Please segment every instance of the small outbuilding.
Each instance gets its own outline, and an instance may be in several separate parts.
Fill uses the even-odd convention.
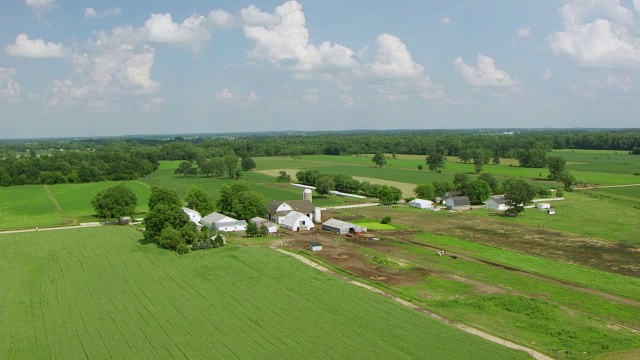
[[[431,209],[435,206],[433,202],[429,200],[419,199],[415,199],[408,202],[409,206],[420,209]]]
[[[455,197],[451,197],[447,199],[445,203],[447,208],[447,210],[460,211],[466,211],[471,209],[470,199],[466,196],[457,196]]]
[[[245,220],[238,220],[219,213],[214,212],[204,217],[200,220],[200,224],[207,227],[211,229],[215,229],[218,231],[230,232],[241,231],[246,231],[247,223]]]
[[[277,233],[278,229],[278,225],[263,218],[257,217],[255,217],[250,220],[251,222],[256,224],[259,228],[263,226],[263,225],[267,227],[269,234],[272,234]]]
[[[323,247],[321,242],[310,242],[308,246],[309,250],[312,251],[320,251],[324,248]]]
[[[552,208],[550,207],[552,206],[548,203],[540,203],[536,204],[537,209],[544,210]]]
[[[322,230],[328,231],[340,234],[356,234],[360,233],[367,232],[367,228],[359,225],[345,222],[340,220],[335,219],[331,219],[326,221],[322,225]]]

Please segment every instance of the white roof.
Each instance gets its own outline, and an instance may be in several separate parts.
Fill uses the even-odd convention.
[[[183,207],[182,209],[184,213],[186,213],[188,215],[198,215],[196,216],[201,217],[201,214],[197,211],[189,208]]]
[[[299,212],[295,211],[291,211],[283,218],[282,223],[287,226],[294,227],[296,223],[300,218],[304,217],[308,219],[311,221],[307,216]]]
[[[204,222],[212,224],[222,221],[227,222],[232,221],[236,221],[238,220],[234,219],[222,214],[214,212],[208,215],[201,219],[201,222]]]
[[[421,199],[415,199],[409,202],[411,203],[428,204],[432,204],[433,202],[433,201]]]

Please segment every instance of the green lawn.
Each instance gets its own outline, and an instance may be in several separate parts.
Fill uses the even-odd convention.
[[[358,222],[355,224],[366,227],[369,230],[392,230],[396,229],[396,227],[392,225],[388,224],[383,224],[379,222]]]
[[[313,269],[287,256],[268,249],[228,247],[180,256],[140,242],[141,234],[129,227],[100,227],[74,230],[42,232],[0,236],[0,344],[0,358],[14,359],[53,358],[128,358],[132,359],[153,358],[209,359],[250,358],[273,359],[293,358],[334,359],[412,359],[428,357],[435,359],[524,359],[527,355],[485,341],[404,307],[390,300]]]
[[[640,217],[637,216],[639,203],[637,198],[633,201],[619,201],[615,199],[593,196],[595,195],[590,190],[581,192],[565,193],[566,201],[556,201],[550,202],[556,211],[556,215],[549,215],[544,211],[529,209],[516,218],[498,217],[504,221],[513,222],[568,232],[615,241],[621,241],[633,244],[640,244]],[[492,216],[493,211],[485,210],[477,210],[469,213],[480,216]]]
[[[38,226],[41,227],[57,225],[64,223],[64,219],[48,196],[44,186],[40,185],[26,185],[24,186],[0,187],[0,229],[6,229],[32,227]]]

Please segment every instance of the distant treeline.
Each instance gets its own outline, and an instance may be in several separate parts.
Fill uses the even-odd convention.
[[[220,158],[230,154],[242,157],[318,155],[346,155],[379,153],[428,155],[436,153],[459,157],[465,161],[480,157],[491,158],[498,164],[500,158],[514,158],[519,160],[522,166],[542,167],[546,165],[545,152],[550,149],[577,149],[612,150],[640,153],[640,130],[533,130],[510,133],[492,132],[486,130],[442,131],[394,131],[389,133],[378,131],[284,134],[250,134],[208,138],[203,137],[181,138],[109,138],[54,141],[50,140],[0,141],[0,185],[5,186],[9,185],[134,179],[149,173],[157,168],[159,160],[186,160],[190,162],[204,163],[207,159]]]
[[[27,154],[17,156],[10,151],[4,153],[0,161],[0,186],[35,184],[49,184],[94,182],[106,180],[122,181],[136,179],[155,171],[159,165],[158,152],[152,148],[138,147],[107,146],[102,148],[80,151],[54,151],[49,154],[38,155],[33,149]]]

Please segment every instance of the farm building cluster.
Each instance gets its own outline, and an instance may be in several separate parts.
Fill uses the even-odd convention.
[[[249,220],[259,227],[267,227],[269,234],[275,234],[281,228],[295,232],[311,231],[320,229],[339,234],[359,234],[368,231],[365,227],[334,219],[330,219],[322,223],[321,208],[313,204],[311,190],[305,189],[302,200],[294,200],[282,201],[274,200],[269,203],[266,218],[256,217]],[[200,227],[206,227],[221,232],[243,232],[247,230],[248,223],[244,220],[238,220],[226,215],[215,212],[203,216],[195,210],[183,206],[182,211],[188,215],[190,221]],[[315,226],[321,224],[320,228]]]

